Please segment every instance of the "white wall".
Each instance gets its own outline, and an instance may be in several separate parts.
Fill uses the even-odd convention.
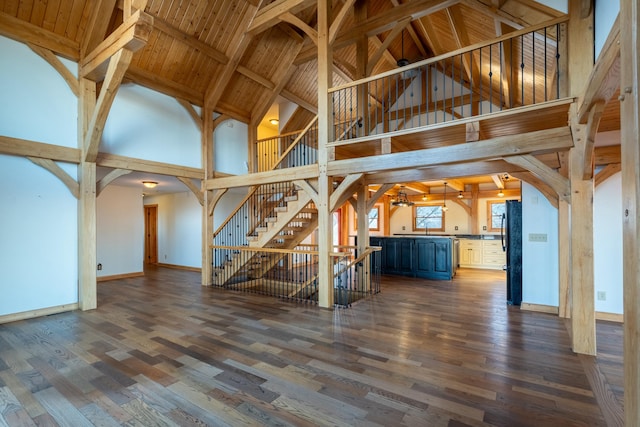
[[[0,315],[11,314],[69,304],[78,302],[77,279],[77,201],[63,184],[48,171],[23,158],[0,155],[0,250]],[[75,178],[75,166],[62,165],[67,172]]]
[[[99,277],[133,273],[143,272],[144,245],[144,225],[143,202],[141,189],[137,188],[108,185],[97,199],[97,263],[102,264],[102,270],[96,272]]]
[[[0,315],[17,313],[75,303],[78,301],[77,286],[77,201],[63,184],[49,172],[24,158],[0,155],[0,264]],[[0,36],[0,135],[71,147],[76,147],[77,100],[60,75],[47,63],[25,46]],[[75,180],[77,171],[76,165],[58,163]],[[69,61],[62,61],[69,67]]]
[[[594,194],[594,276],[596,297],[595,306],[596,311],[623,314],[623,277],[622,266],[623,262],[622,239],[623,235],[622,214],[622,197],[621,174],[617,173],[596,187]],[[598,292],[605,292],[605,300],[597,300]]]
[[[217,126],[214,132],[214,168],[219,172],[227,173],[237,175],[246,174],[248,170],[245,164],[248,159],[248,125],[234,120],[228,120]]]
[[[199,268],[201,267],[201,252],[202,208],[192,192],[182,192],[165,195],[149,196],[144,198],[144,205],[158,205],[158,262],[160,263]]]
[[[539,191],[523,181],[522,185],[523,237],[523,263],[522,267],[523,277],[523,303],[558,306],[559,302],[558,255],[558,212]],[[531,233],[547,234],[547,242],[533,242],[528,240]]]
[[[200,131],[185,109],[175,99],[168,96],[134,84],[128,84],[120,87],[114,101],[105,125],[100,151],[113,154],[197,168],[201,168],[201,140]]]
[[[620,9],[620,1],[595,1],[595,57],[598,58],[618,14]]]

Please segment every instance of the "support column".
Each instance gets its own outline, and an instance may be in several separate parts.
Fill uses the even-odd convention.
[[[580,147],[574,147],[570,152],[571,204],[571,237],[570,241],[572,282],[571,301],[572,347],[575,353],[596,355],[595,304],[593,240],[593,179],[582,180],[582,171],[583,157],[579,155]],[[574,136],[574,142],[581,143]]]
[[[577,105],[574,104],[570,110],[570,119],[574,148],[570,150],[569,172],[571,191],[570,225],[571,281],[571,312],[572,346],[574,352],[592,355],[596,355],[595,305],[593,243],[593,170],[588,171],[584,161],[593,149],[588,140],[587,126],[578,124],[576,119]],[[578,96],[583,92],[588,81],[594,64],[593,49],[594,40],[593,23],[593,10],[583,16],[583,0],[569,0],[569,32],[568,36],[569,48],[569,88],[571,96]]]
[[[96,83],[87,79],[80,79],[80,87],[78,103],[78,145],[82,151],[82,160],[78,166],[79,195],[78,204],[78,302],[81,310],[89,310],[97,308],[97,248],[96,241],[97,231],[96,220],[97,216],[96,197],[96,162],[85,162],[85,138],[96,103]]]
[[[368,216],[369,212],[367,208],[369,191],[368,190],[368,186],[364,185],[358,189],[357,196],[356,210],[357,220],[357,246],[358,254],[361,254],[369,244],[369,231]]]
[[[212,282],[212,254],[210,246],[212,244],[213,224],[213,212],[209,212],[209,205],[212,200],[212,191],[205,189],[203,181],[202,186],[203,195],[202,218],[202,251],[201,286],[211,286]],[[201,137],[202,145],[202,163],[205,181],[214,177],[213,126],[213,115],[211,109],[205,107],[202,111],[202,133]]]
[[[638,1],[621,1],[620,17],[621,99],[622,208],[623,233],[624,331],[624,398],[625,426],[639,426],[640,424],[640,324],[640,253],[639,249],[640,229],[638,225],[640,221],[640,99],[638,92],[640,85],[640,66],[637,52],[640,47],[640,34],[638,30],[640,23],[640,15]]]
[[[319,306],[325,308],[332,308],[334,302],[333,279],[333,268],[331,258],[329,254],[332,250],[332,216],[330,210],[331,180],[327,173],[327,166],[330,154],[327,144],[330,139],[330,130],[332,129],[330,105],[328,90],[332,82],[332,53],[329,41],[330,15],[330,6],[328,1],[318,0],[317,4],[318,26],[318,164],[319,168],[318,187],[318,244],[319,258],[318,262]]]

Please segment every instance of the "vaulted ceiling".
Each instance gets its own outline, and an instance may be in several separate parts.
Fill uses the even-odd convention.
[[[239,1],[235,0],[197,1],[131,0],[134,6],[143,4],[145,13],[152,17],[152,27],[146,45],[136,52],[126,75],[126,79],[200,106],[208,105],[218,112],[245,122],[258,123],[278,94],[300,106],[300,111],[285,128],[298,130],[315,111],[317,103],[315,30],[316,20],[316,0]],[[404,58],[412,62],[444,53],[563,15],[563,13],[532,0],[333,0],[333,18],[346,14],[334,41],[334,81],[336,85],[397,67],[397,61]],[[64,1],[0,0],[0,34],[36,44],[78,62],[96,45],[114,31],[124,20],[124,0]],[[356,46],[367,46],[368,64],[357,64]]]

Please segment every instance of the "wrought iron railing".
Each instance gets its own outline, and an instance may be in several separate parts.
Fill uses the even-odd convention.
[[[258,248],[223,246],[212,245],[213,260],[224,260],[219,264],[214,264],[212,286],[239,291],[267,295],[294,301],[318,303],[318,252],[303,245],[292,250],[268,248]],[[357,300],[380,291],[380,248],[371,247],[357,257],[353,247],[344,252],[333,253],[334,272],[333,283],[335,305],[347,307]]]
[[[289,182],[257,185],[243,200],[232,214],[218,227],[213,236],[213,244],[220,246],[248,246],[250,236],[255,236],[261,227],[266,228],[268,222],[277,217],[278,210],[285,209],[289,200],[296,197],[296,188],[294,184]],[[231,257],[232,253],[221,253],[215,254],[220,258],[212,260],[215,264]]]
[[[317,150],[318,144],[317,121],[317,116],[309,124],[306,128],[299,132],[284,134],[256,141],[256,172],[260,172],[308,165],[317,163]]]
[[[482,43],[429,59],[395,70],[330,89],[332,103],[333,131],[330,142],[347,141],[392,132],[402,132],[406,130],[559,99],[564,95],[566,84],[566,18],[561,18],[550,22],[508,34],[490,42]]]

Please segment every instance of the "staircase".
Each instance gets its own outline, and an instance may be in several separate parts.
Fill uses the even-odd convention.
[[[262,248],[279,249],[293,249],[297,246],[317,227],[318,219],[318,213],[308,193],[295,189],[292,194],[284,195],[278,200],[272,200],[264,204],[261,208],[267,208],[271,213],[262,220],[246,237],[249,247],[258,249]],[[238,250],[227,255],[224,263],[215,270],[213,276],[213,285],[222,286],[230,282],[247,282],[247,286],[251,286],[251,281],[261,278],[271,270],[282,258],[285,254],[276,252],[271,253],[257,252],[249,256]]]
[[[295,248],[317,227],[318,219],[317,210],[309,195],[290,182],[259,185],[249,193],[236,209],[215,232],[213,238],[214,247],[224,247],[219,249],[214,249],[212,283],[219,286],[246,280],[249,287],[250,281],[261,278],[282,260],[284,252],[278,254],[278,250],[290,250]],[[308,125],[270,166],[264,165],[267,169],[274,170],[317,163],[317,117]],[[261,248],[276,249],[276,251],[258,252]],[[246,247],[256,248],[249,257]],[[281,140],[274,145],[281,146]]]

